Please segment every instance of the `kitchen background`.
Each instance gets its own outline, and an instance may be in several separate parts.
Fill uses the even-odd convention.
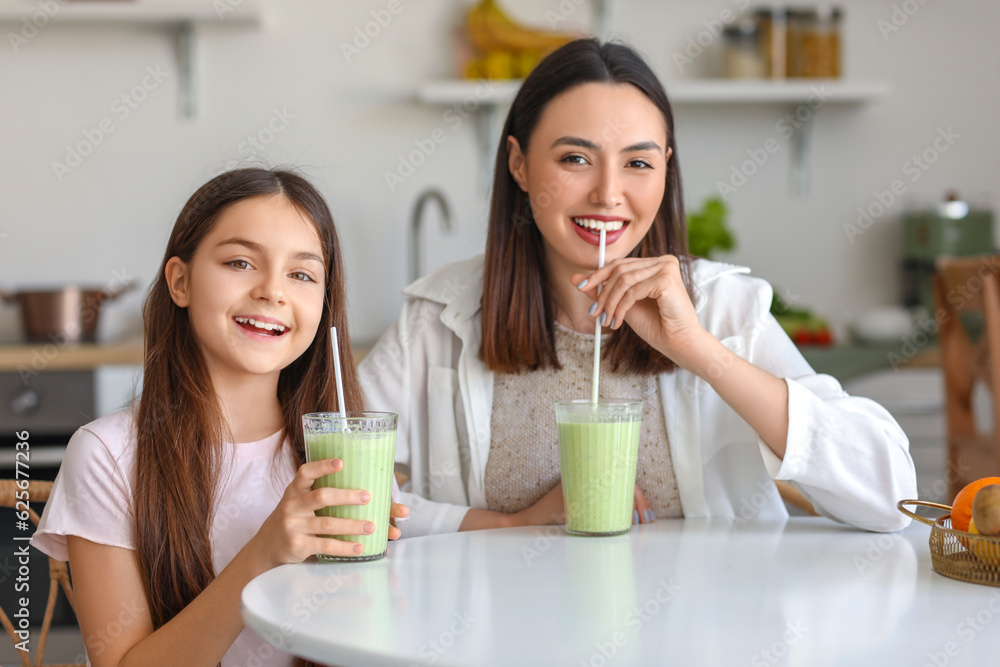
[[[440,187],[450,203],[455,232],[443,234],[436,207],[428,207],[423,233],[424,270],[482,251],[487,200],[475,115],[463,118],[447,105],[417,102],[418,90],[428,82],[456,76],[455,35],[471,0],[259,1],[259,24],[237,25],[236,17],[250,5],[239,0],[216,0],[219,17],[196,24],[197,117],[183,117],[174,34],[164,27],[50,22],[15,45],[10,36],[23,30],[21,22],[4,23],[0,57],[0,152],[0,287],[79,282],[101,286],[131,275],[143,286],[103,309],[100,336],[107,341],[139,334],[141,294],[154,275],[172,223],[186,198],[207,178],[233,164],[298,164],[328,197],[345,243],[353,338],[369,343],[394,321],[408,277],[408,231],[415,200],[426,187]],[[792,188],[794,144],[778,126],[794,104],[674,103],[688,209],[696,208],[771,138],[780,148],[727,198],[737,248],[722,259],[748,265],[792,300],[829,318],[841,338],[852,321],[871,306],[899,303],[903,197],[889,192],[894,179],[903,182],[906,196],[936,200],[953,187],[991,207],[1000,166],[995,77],[1000,69],[1000,5],[984,0],[878,2],[846,0],[842,28],[843,80],[884,84],[888,94],[863,103],[841,104],[834,98],[813,111],[806,161],[811,186],[805,195]],[[723,39],[714,37],[700,55],[691,44],[707,41],[722,15],[745,8],[745,0],[699,1],[607,0],[603,30],[640,48],[667,84],[719,72]],[[565,29],[592,27],[592,4],[582,0],[503,0],[508,13],[528,24]],[[420,142],[435,149],[401,181],[388,186],[385,173],[398,171]],[[15,308],[7,304],[0,313],[0,342],[20,338]],[[896,198],[864,228],[858,209],[880,211],[878,192]],[[82,142],[97,144],[77,162],[67,152]],[[910,161],[926,151],[937,159],[923,171]],[[378,13],[392,19],[372,30]],[[696,56],[679,66],[678,55]],[[367,27],[376,36],[358,39]]]
[[[0,289],[73,284],[112,288],[131,278],[141,287],[102,308],[99,341],[133,341],[141,335],[140,303],[157,269],[172,223],[187,197],[213,174],[238,165],[297,165],[325,194],[334,212],[346,253],[352,337],[360,345],[370,344],[394,321],[410,278],[411,224],[417,199],[430,187],[441,191],[449,203],[452,230],[446,233],[434,201],[424,209],[421,271],[482,252],[488,199],[486,175],[504,111],[479,102],[485,86],[446,103],[419,101],[428,83],[457,77],[456,33],[474,0],[220,0],[196,2],[145,0],[146,5],[200,7],[193,38],[195,114],[186,115],[179,33],[169,25],[147,21],[110,23],[48,20],[70,4],[59,0],[14,0],[0,6]],[[981,208],[994,208],[1000,166],[999,93],[995,81],[1000,71],[1000,5],[986,0],[841,0],[842,79],[876,92],[853,102],[836,93],[826,101],[767,103],[684,101],[685,83],[722,72],[721,24],[748,7],[748,0],[605,0],[600,24],[593,0],[503,0],[503,8],[522,23],[564,31],[591,30],[626,40],[644,53],[675,98],[676,127],[688,209],[697,209],[724,184],[736,249],[717,258],[746,265],[773,284],[791,306],[809,308],[831,321],[836,342],[845,342],[852,323],[872,308],[901,303],[902,215],[908,206],[936,202],[953,189]],[[74,353],[60,349],[29,360],[41,373],[24,382],[8,358],[0,384],[3,436],[38,421],[63,425],[53,438],[124,403],[138,377],[137,347],[120,358],[96,362],[95,398],[71,388],[90,377],[54,374]],[[943,395],[940,371],[935,367],[858,376],[844,386],[886,404],[909,434],[923,498],[945,499]],[[0,302],[0,353],[22,339],[17,308]],[[810,118],[810,131],[789,138],[788,113]],[[56,447],[46,469],[32,467],[36,475],[53,474],[61,453]],[[906,344],[927,339],[901,335],[896,346],[907,358]],[[70,659],[80,650],[78,638],[65,649]],[[885,348],[875,355],[887,367]]]

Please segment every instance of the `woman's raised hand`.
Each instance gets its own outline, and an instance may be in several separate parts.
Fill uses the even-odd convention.
[[[339,518],[315,516],[315,510],[328,506],[343,505],[364,505],[370,501],[369,491],[326,488],[312,489],[313,482],[322,476],[340,471],[344,463],[338,459],[323,459],[301,465],[292,481],[287,487],[280,502],[264,522],[250,542],[263,556],[268,567],[300,562],[315,554],[338,556],[351,556],[360,554],[364,548],[359,543],[327,538],[322,535],[361,535],[374,533],[375,527],[372,522]]]
[[[673,255],[651,258],[625,258],[615,260],[589,274],[574,274],[571,279],[576,286],[586,279],[581,289],[598,303],[593,315],[599,318],[606,314],[605,324],[616,330],[625,322],[645,341],[683,368],[690,370],[697,364],[697,354],[711,338],[700,323],[681,276],[679,260]],[[598,296],[597,289],[602,283],[604,287]]]

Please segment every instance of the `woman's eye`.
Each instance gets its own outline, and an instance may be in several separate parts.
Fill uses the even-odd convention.
[[[578,164],[578,165],[587,163],[586,158],[578,154],[574,154],[563,157],[560,161],[564,163],[571,164]]]
[[[640,159],[634,159],[629,162],[627,166],[640,169],[652,169],[652,165],[648,161]]]
[[[315,282],[312,276],[304,272],[295,272],[289,275],[294,279],[303,282]]]
[[[234,260],[227,263],[237,269],[244,270],[251,268],[249,263],[245,260],[240,259],[238,260]]]

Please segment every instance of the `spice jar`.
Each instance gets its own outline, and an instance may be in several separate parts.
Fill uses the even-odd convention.
[[[839,9],[827,6],[822,6],[817,10],[796,11],[794,17],[789,16],[788,63],[788,76],[793,77],[816,78],[840,78],[840,26],[843,12]]]
[[[775,79],[785,79],[787,68],[787,11],[784,7],[759,9],[754,12],[754,17],[760,29],[761,42],[766,68],[766,76]]]
[[[759,79],[767,76],[767,68],[761,43],[761,32],[756,21],[751,18],[745,18],[735,25],[729,26],[724,30],[725,46],[725,77],[736,79]]]

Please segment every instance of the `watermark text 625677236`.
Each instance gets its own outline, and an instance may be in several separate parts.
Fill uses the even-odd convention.
[[[28,653],[30,645],[29,598],[30,586],[29,547],[26,541],[32,536],[28,532],[32,525],[29,512],[30,456],[29,432],[25,430],[15,433],[16,440],[15,463],[15,526],[17,530],[12,540],[26,542],[14,550],[14,554],[18,561],[18,565],[14,588],[16,593],[20,594],[16,601],[16,606],[12,620],[14,632],[20,641],[15,644],[18,650]]]

